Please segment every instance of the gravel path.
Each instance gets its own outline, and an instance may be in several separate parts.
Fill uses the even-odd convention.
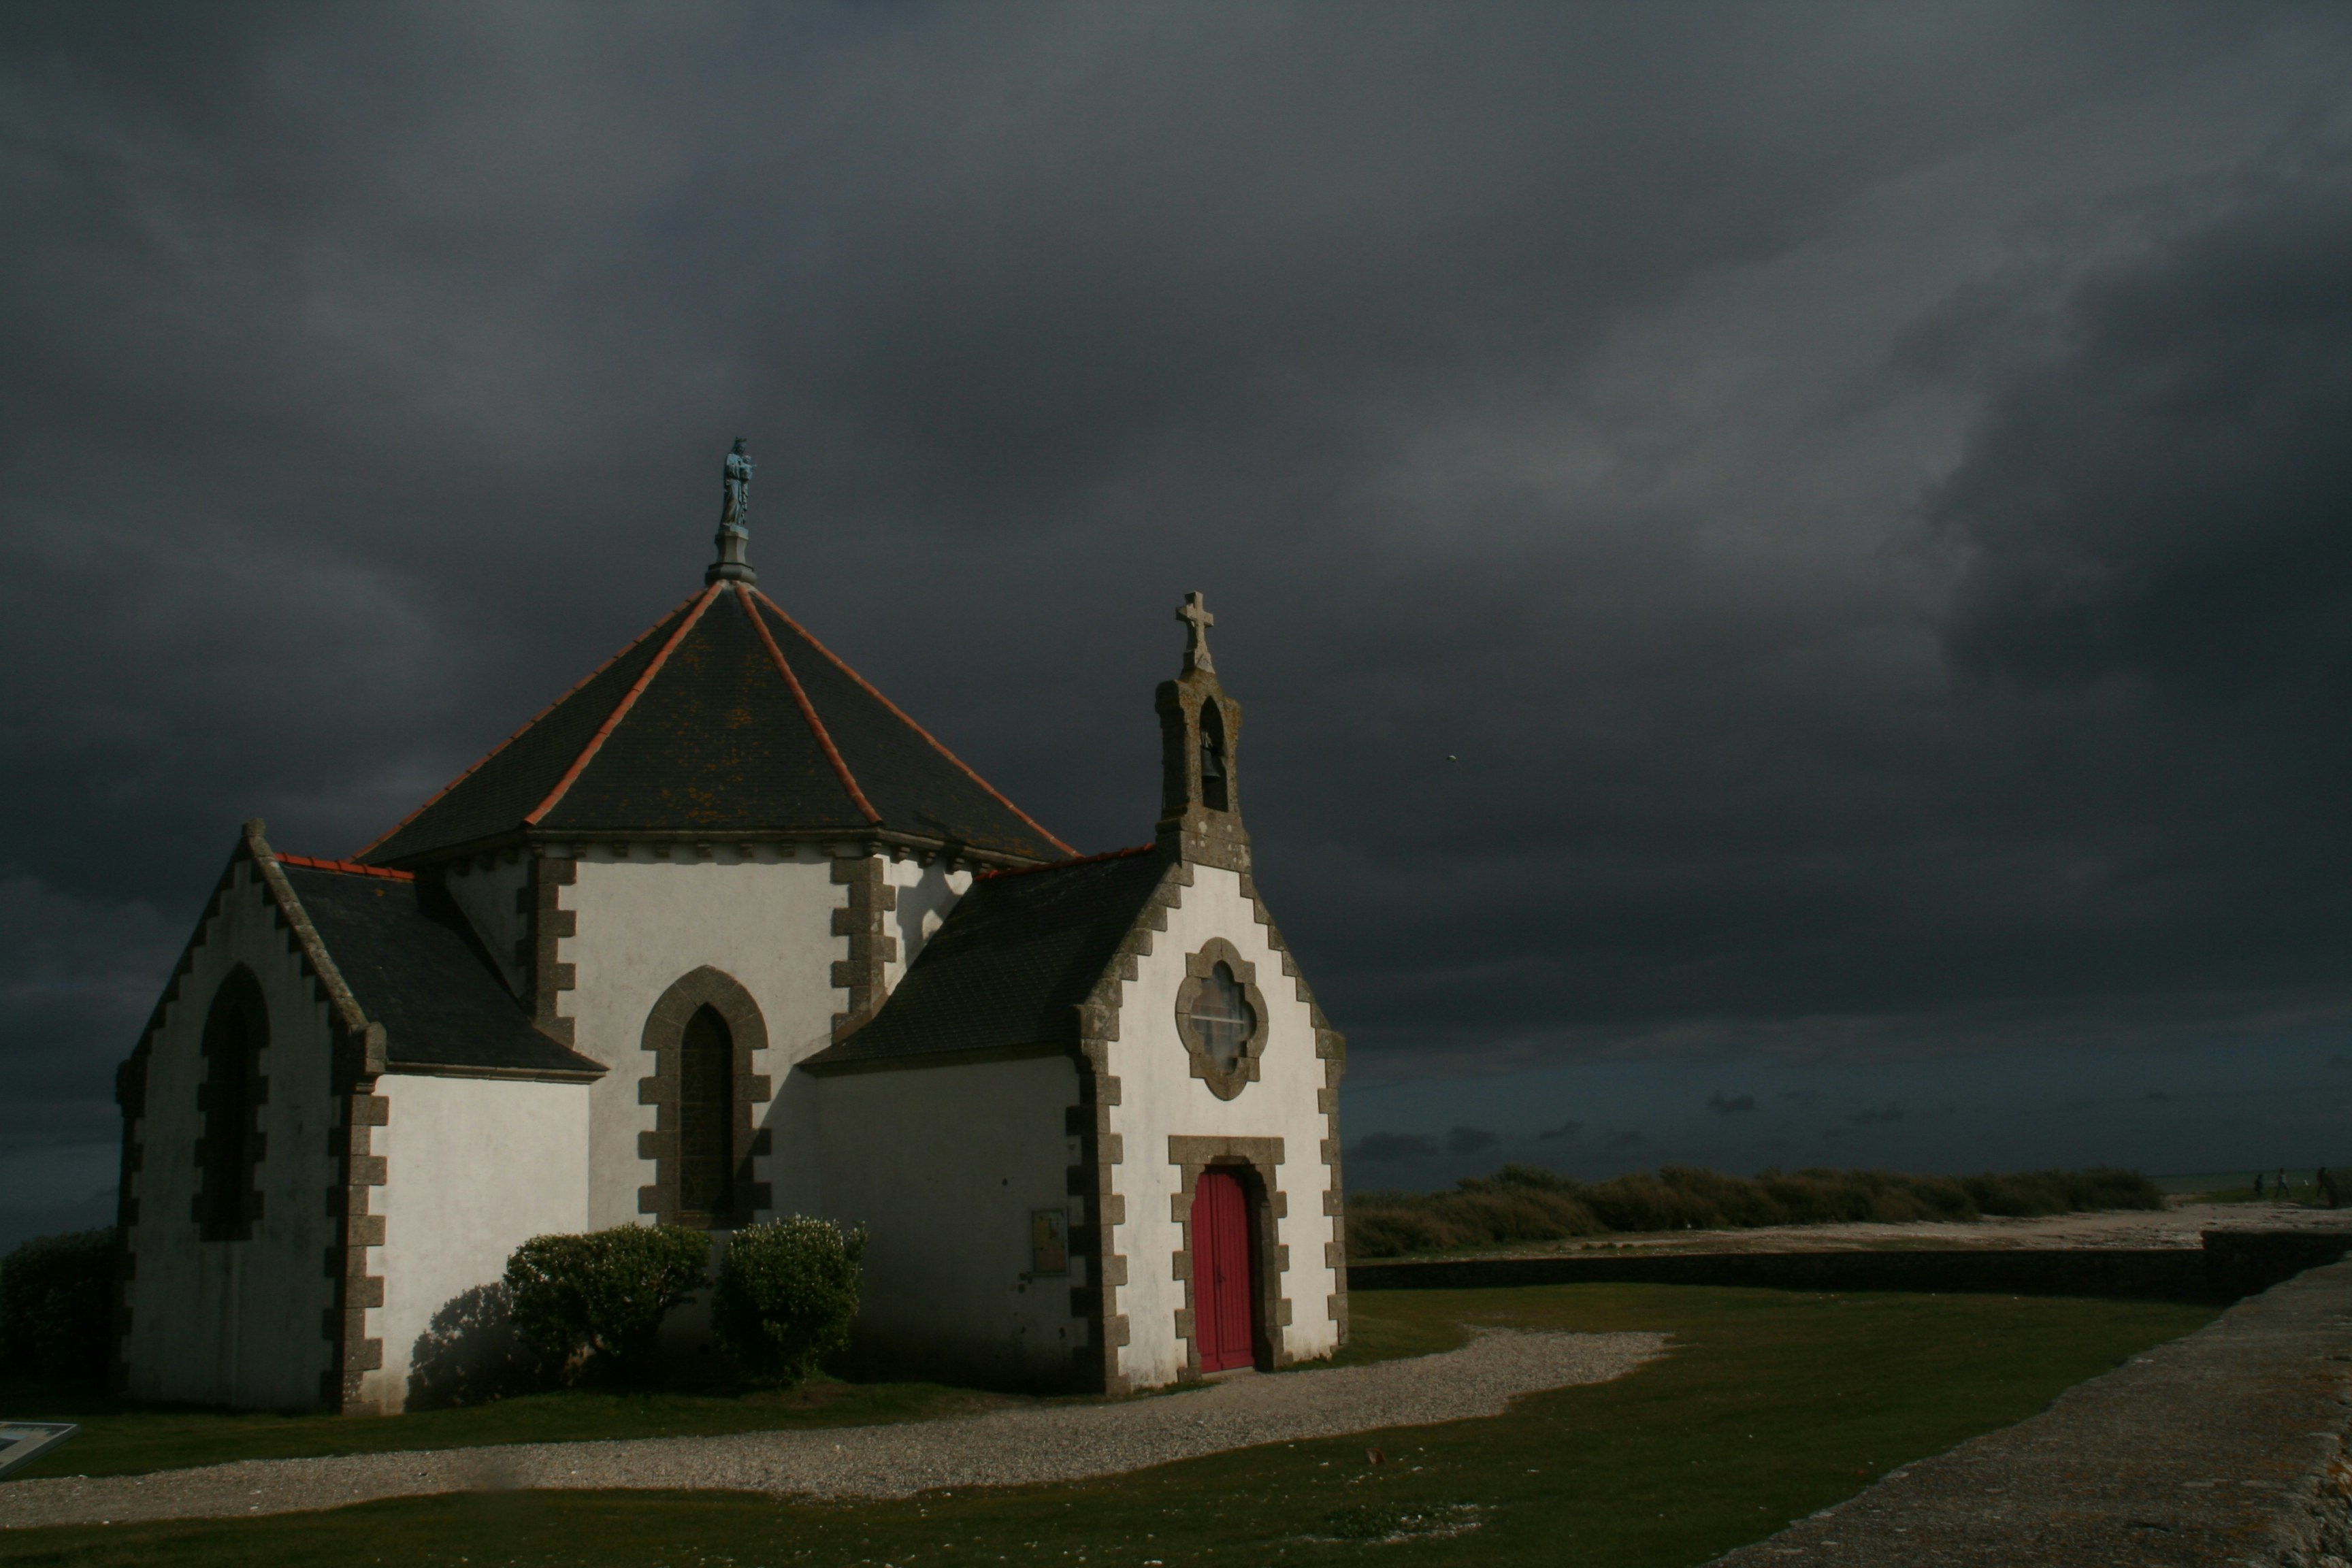
[[[1102,1404],[1032,1406],[942,1421],[707,1437],[536,1445],[238,1463],[135,1477],[27,1480],[0,1486],[0,1528],[255,1515],[322,1509],[384,1498],[468,1490],[522,1489],[713,1489],[800,1494],[827,1499],[896,1498],[935,1488],[1009,1485],[1093,1478],[1255,1445],[1496,1415],[1526,1393],[1611,1381],[1665,1352],[1664,1335],[1642,1332],[1595,1334],[1476,1331],[1466,1347],[1443,1354],[1348,1368],[1233,1378],[1165,1396]]]

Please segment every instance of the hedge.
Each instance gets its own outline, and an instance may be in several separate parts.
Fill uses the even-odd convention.
[[[509,1257],[504,1278],[511,1324],[522,1341],[572,1367],[592,1357],[620,1377],[642,1377],[654,1359],[661,1321],[670,1310],[703,1286],[711,1237],[706,1232],[684,1227],[625,1226],[584,1235],[546,1235],[529,1239]]]
[[[1693,1167],[1669,1167],[1588,1184],[1535,1167],[1513,1164],[1492,1176],[1464,1178],[1453,1191],[1423,1194],[1371,1193],[1349,1197],[1346,1207],[1349,1256],[1360,1259],[1615,1232],[1732,1228],[1857,1221],[1972,1220],[1985,1215],[2028,1215],[2107,1209],[2162,1209],[2164,1195],[2138,1173],[2105,1168],[1930,1178],[1885,1172],[1814,1169],[1740,1178]]]
[[[112,1309],[117,1232],[110,1226],[26,1240],[0,1260],[0,1363],[15,1372],[77,1382],[103,1383],[111,1355],[115,1314]]]
[[[861,1258],[866,1233],[795,1215],[736,1231],[721,1261],[712,1301],[712,1330],[721,1344],[752,1382],[791,1384],[812,1373],[823,1356],[845,1345],[859,1305]]]

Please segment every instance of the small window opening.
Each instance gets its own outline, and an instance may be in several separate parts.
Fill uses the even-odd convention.
[[[1226,764],[1226,737],[1219,706],[1214,700],[1204,702],[1200,711],[1199,733],[1200,737],[1202,799],[1207,808],[1219,811],[1230,810],[1229,775]]]
[[[680,1213],[708,1218],[722,1216],[734,1211],[734,1048],[730,1027],[716,1009],[705,1004],[689,1018],[681,1042],[678,1091],[679,1119],[679,1172],[677,1200]]]
[[[254,1179],[262,1152],[261,1136],[256,1124],[261,1089],[259,1056],[268,1044],[268,1006],[250,971],[239,965],[220,986],[207,1016],[201,1047],[207,1068],[200,1093],[201,1126],[200,1192],[197,1207],[203,1240],[226,1241],[247,1239],[260,1207]]]
[[[1245,991],[1228,964],[1220,961],[1203,981],[1193,1002],[1188,1020],[1200,1047],[1219,1072],[1232,1072],[1240,1060],[1243,1049],[1255,1031],[1257,1019],[1246,998]]]

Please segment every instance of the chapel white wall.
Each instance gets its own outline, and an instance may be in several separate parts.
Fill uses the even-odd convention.
[[[1076,1070],[1069,1058],[1052,1058],[829,1075],[817,1079],[826,1217],[868,1227],[863,1300],[852,1357],[860,1365],[999,1386],[1065,1387],[1073,1380],[1072,1351],[1087,1336],[1083,1321],[1072,1314],[1070,1289],[1078,1273],[1033,1278],[1030,1223],[1034,1209],[1068,1210],[1067,1170],[1078,1159],[1078,1141],[1067,1132],[1066,1110],[1078,1100]]]
[[[148,1051],[143,1116],[131,1132],[142,1152],[129,1193],[138,1207],[127,1241],[135,1262],[128,1291],[131,1322],[124,1347],[132,1397],[256,1408],[302,1409],[317,1406],[334,1351],[322,1328],[333,1289],[321,1262],[334,1238],[325,1197],[337,1174],[331,1148],[332,1037],[329,1010],[291,942],[254,866],[240,862],[217,912],[205,923]],[[257,1124],[267,1142],[254,1178],[264,1203],[250,1240],[205,1242],[192,1208],[202,1182],[194,1150],[204,1126],[196,1099],[208,1067],[201,1052],[205,1020],[220,986],[240,962],[252,969],[268,1009],[268,1038],[257,1069],[268,1085]]]
[[[383,1366],[364,1376],[360,1395],[384,1414],[401,1410],[409,1398],[411,1376],[435,1315],[469,1291],[499,1280],[512,1249],[533,1236],[588,1230],[589,1088],[586,1084],[390,1074],[378,1078],[375,1092],[387,1101],[387,1121],[373,1132],[373,1151],[385,1158],[385,1184],[373,1189],[373,1212],[384,1215],[384,1246],[370,1249],[369,1270],[383,1279],[383,1304],[368,1310],[366,1334],[383,1340]]]
[[[681,977],[705,965],[725,972],[748,991],[762,1014],[768,1043],[752,1066],[781,1089],[792,1064],[831,1043],[832,1016],[845,1006],[846,993],[832,985],[832,962],[846,954],[846,940],[832,933],[832,911],[845,902],[845,889],[832,882],[829,859],[817,849],[755,850],[748,860],[734,847],[719,847],[705,860],[685,847],[658,860],[642,847],[622,858],[601,846],[583,853],[572,884],[559,888],[560,908],[576,911],[575,934],[558,942],[558,959],[573,966],[574,985],[557,1004],[574,1022],[573,1048],[611,1069],[590,1090],[591,1144],[585,1226],[592,1229],[652,1221],[639,1209],[639,1189],[654,1181],[655,1163],[638,1156],[638,1134],[657,1127],[657,1107],[640,1102],[640,1080],[654,1072],[655,1058],[642,1047],[645,1022],[658,1000]],[[778,1209],[809,1211],[817,1201],[813,1107],[796,1094],[754,1109],[754,1126],[771,1126],[773,1153],[755,1160],[753,1180],[770,1182]]]
[[[655,1180],[655,1163],[638,1155],[638,1134],[656,1128],[658,1108],[640,1103],[639,1081],[654,1072],[654,1057],[643,1048],[643,1026],[656,1002],[678,979],[705,964],[724,972],[750,992],[766,1024],[767,1049],[754,1058],[753,1071],[769,1077],[774,1099],[754,1110],[753,1124],[771,1131],[771,1153],[754,1158],[753,1181],[770,1183],[775,1213],[817,1213],[823,1199],[814,1085],[790,1068],[832,1043],[834,1018],[847,1007],[847,990],[834,985],[833,965],[848,955],[847,938],[834,931],[834,912],[847,903],[849,889],[833,880],[833,858],[821,847],[744,849],[721,844],[705,858],[685,845],[658,858],[648,847],[583,847],[572,883],[558,889],[559,908],[575,911],[574,935],[559,940],[557,958],[573,967],[574,985],[557,1004],[574,1022],[573,1047],[611,1069],[591,1092],[590,1228],[651,1221],[639,1208],[639,1189]],[[898,938],[897,957],[885,965],[885,984],[892,986],[971,880],[970,872],[885,859],[884,879],[899,895],[884,930]]]
[[[1170,1136],[1282,1138],[1285,1162],[1274,1173],[1287,1210],[1276,1222],[1277,1245],[1288,1251],[1279,1292],[1291,1302],[1291,1322],[1267,1331],[1293,1361],[1328,1355],[1339,1346],[1339,1328],[1329,1306],[1340,1282],[1326,1254],[1338,1223],[1324,1212],[1333,1168],[1321,1162],[1326,1123],[1318,1097],[1326,1081],[1326,1063],[1317,1056],[1313,1020],[1234,872],[1195,865],[1194,879],[1122,993],[1118,1039],[1109,1045],[1109,1071],[1120,1083],[1120,1102],[1109,1110],[1110,1129],[1121,1137],[1123,1159],[1112,1168],[1115,1189],[1124,1196],[1124,1221],[1112,1228],[1112,1250],[1128,1260],[1115,1310],[1128,1318],[1129,1342],[1120,1352],[1120,1369],[1134,1388],[1174,1382],[1186,1369],[1185,1347],[1176,1333],[1176,1312],[1185,1306],[1185,1287],[1173,1277],[1173,1259],[1184,1238],[1171,1209],[1183,1173],[1169,1158]],[[1221,936],[1252,963],[1269,1016],[1259,1076],[1231,1100],[1220,1100],[1191,1071],[1191,1061],[1174,1012],[1188,955]]]
[[[885,882],[898,890],[897,908],[886,919],[886,931],[897,939],[897,955],[885,965],[885,990],[895,990],[907,969],[971,884],[973,875],[967,869],[950,870],[938,861],[927,866],[911,859],[887,863]]]

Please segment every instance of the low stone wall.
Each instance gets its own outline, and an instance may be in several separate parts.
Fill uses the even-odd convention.
[[[1347,1270],[1350,1291],[1403,1289],[1471,1289],[1600,1282],[1736,1286],[1805,1290],[1864,1290],[2074,1296],[2225,1302],[2263,1290],[2307,1268],[2335,1262],[2352,1248],[2352,1237],[2342,1233],[2206,1231],[2202,1249],[1965,1249],[1683,1254],[1655,1253],[1359,1264]]]
[[[2343,1441],[2352,1419],[2352,1262],[2317,1268],[2236,1306],[2211,1325],[2064,1393],[2039,1415],[1899,1469],[1853,1499],[1715,1561],[1719,1568],[1803,1568],[1807,1564],[1899,1564],[1906,1568],[2186,1568],[2238,1563],[2270,1568],[2352,1568],[2352,1469]]]

